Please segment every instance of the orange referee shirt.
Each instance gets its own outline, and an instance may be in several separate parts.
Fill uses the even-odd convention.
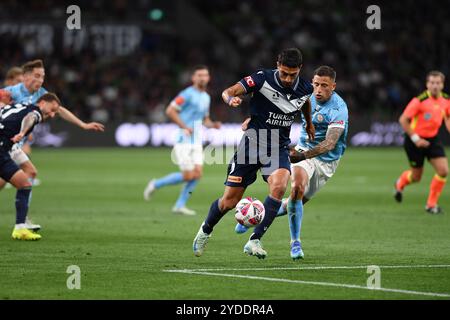
[[[429,91],[425,91],[420,95],[412,99],[404,110],[403,114],[407,117],[411,119],[411,129],[422,138],[431,138],[437,135],[444,118],[450,116],[450,100],[448,95],[442,92],[436,99],[431,95]]]

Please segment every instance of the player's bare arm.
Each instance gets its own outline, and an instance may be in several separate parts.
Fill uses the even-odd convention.
[[[212,128],[219,129],[221,126],[221,122],[219,121],[212,121],[208,115],[207,117],[205,117],[203,122],[204,126],[208,128]]]
[[[182,129],[184,129],[185,133],[189,135],[193,133],[193,129],[186,126],[186,125],[181,119],[179,115],[179,111],[176,104],[171,103],[166,109],[166,114],[170,120],[176,124]]]
[[[247,93],[245,89],[240,83],[236,83],[236,84],[228,88],[222,92],[222,98],[225,103],[232,107],[236,107],[240,105],[242,103],[242,99],[239,97]]]
[[[426,140],[421,138],[418,134],[415,133],[411,127],[411,119],[409,118],[404,114],[402,114],[399,119],[399,122],[406,134],[408,135],[418,148],[424,148],[428,147],[430,143]]]
[[[14,136],[14,137],[10,139],[15,143],[16,143],[20,142],[33,127],[38,121],[38,119],[37,115],[33,113],[28,113],[23,119],[21,125],[21,129],[19,133]]]
[[[77,117],[71,112],[67,109],[65,107],[61,106],[59,109],[58,113],[60,117],[66,121],[76,125],[77,126],[85,130],[90,130],[103,132],[104,130],[104,125],[99,123],[95,122],[86,123]]]
[[[305,119],[306,123],[306,131],[311,142],[315,137],[315,130],[314,126],[312,122],[311,113],[311,103],[309,99],[308,99],[302,108],[302,113]]]
[[[339,139],[344,132],[344,128],[333,127],[328,129],[325,140],[320,143],[315,147],[309,150],[301,152],[295,151],[297,150],[292,149],[290,153],[290,159],[291,163],[296,163],[306,159],[309,159],[328,152],[334,149]]]

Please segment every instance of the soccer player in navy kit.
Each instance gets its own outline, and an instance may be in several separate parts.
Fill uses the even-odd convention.
[[[10,151],[14,144],[19,142],[32,132],[35,125],[47,119],[52,118],[58,113],[61,103],[57,96],[51,93],[45,93],[37,100],[36,104],[24,105],[21,104],[7,105],[2,108],[0,115],[0,177],[6,181],[10,182],[17,190],[15,203],[16,207],[16,224],[12,234],[12,239],[23,240],[39,240],[41,236],[28,229],[26,225],[26,218],[28,210],[30,193],[31,193],[32,185],[28,175],[11,159]]]
[[[312,81],[314,92],[310,100],[312,109],[312,120],[315,127],[315,140],[309,140],[306,128],[302,127],[300,137],[296,147],[292,149],[290,154],[291,168],[291,192],[289,198],[284,199],[277,216],[289,214],[289,222],[291,238],[291,258],[295,260],[304,258],[300,237],[303,212],[303,205],[307,202],[321,190],[327,182],[334,174],[345,151],[348,128],[348,112],[346,102],[335,92],[336,84],[336,72],[330,66],[321,66],[315,70]],[[235,228],[236,233],[244,233],[249,229],[238,223]],[[248,124],[244,123],[244,131]]]
[[[261,170],[263,178],[269,185],[269,194],[264,202],[265,216],[262,222],[257,226],[244,247],[244,253],[262,258],[266,257],[267,253],[263,248],[260,240],[273,221],[279,209],[290,178],[289,146],[290,142],[289,136],[291,127],[296,115],[301,111],[307,123],[306,127],[310,139],[314,139],[314,127],[311,120],[311,110],[309,98],[313,91],[312,84],[299,76],[302,65],[302,54],[297,48],[290,48],[282,51],[278,56],[277,69],[273,70],[262,70],[246,77],[222,93],[223,100],[232,107],[237,107],[243,102],[239,96],[246,94],[252,94],[250,105],[251,121],[229,166],[225,190],[223,196],[212,203],[207,217],[201,226],[193,242],[193,251],[196,256],[201,256],[212,233],[214,227],[224,215],[240,201],[248,185],[252,184],[256,179],[258,170]]]

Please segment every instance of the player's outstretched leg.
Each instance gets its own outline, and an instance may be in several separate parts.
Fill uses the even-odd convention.
[[[178,213],[186,215],[196,215],[196,211],[186,208],[186,204],[192,193],[199,181],[198,179],[194,179],[187,182],[184,186],[175,205],[172,210],[174,213]]]
[[[27,229],[26,224],[26,219],[28,211],[29,205],[29,200],[31,192],[32,185],[27,176],[22,170],[17,170],[10,179],[10,183],[15,186],[17,190],[15,202],[16,210],[16,224],[13,230],[12,234],[12,238],[18,240],[37,240],[42,239],[40,235],[31,231]]]
[[[193,245],[193,251],[196,256],[201,256],[203,252],[207,242],[212,232],[214,227],[229,210],[235,207],[240,200],[241,200],[246,188],[244,187],[236,187],[226,186],[223,196],[212,203],[207,217],[201,227],[194,240]]]
[[[394,184],[395,190],[395,192],[394,197],[397,202],[402,202],[403,197],[402,193],[404,189],[408,184],[412,183],[412,171],[410,170],[406,170],[408,171],[404,171]]]
[[[301,225],[303,213],[303,204],[301,199],[297,200],[288,200],[288,210],[289,223],[291,239],[291,248],[290,255],[293,260],[302,259],[304,258],[304,254],[301,246],[300,237]]]
[[[176,172],[169,174],[159,179],[154,179],[150,180],[146,187],[144,191],[144,199],[148,201],[149,199],[150,201],[151,196],[156,190],[165,186],[177,184],[183,182],[183,176],[181,172]]]
[[[410,184],[421,181],[420,180],[423,172],[423,167],[415,168],[416,167],[412,168],[412,169],[404,171],[400,176],[395,183],[394,187],[395,189],[394,198],[398,203],[402,202],[403,198],[403,194],[404,188]]]
[[[283,198],[282,203],[282,204],[279,209],[276,216],[277,217],[283,216],[287,214],[287,208],[288,198]],[[239,234],[242,234],[248,231],[249,227],[247,227],[239,223],[237,223],[235,227],[235,232]]]
[[[443,212],[440,206],[438,206],[438,200],[446,183],[446,178],[440,176],[436,174],[433,178],[430,187],[429,195],[427,201],[426,208],[425,208],[428,213],[434,214],[438,214]]]
[[[264,202],[265,214],[263,221],[259,225],[255,227],[254,233],[251,235],[249,240],[244,247],[244,253],[251,255],[257,256],[259,259],[263,259],[267,256],[267,252],[263,248],[260,240],[264,234],[270,226],[275,218],[279,210],[282,203],[280,200],[275,199],[268,195]]]
[[[210,208],[208,215],[206,219],[202,224],[193,242],[193,251],[195,256],[199,257],[202,255],[210,237],[214,227],[220,220],[226,212],[222,212],[219,207],[220,198],[213,202]]]

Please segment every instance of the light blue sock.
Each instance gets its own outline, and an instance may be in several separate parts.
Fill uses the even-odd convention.
[[[174,173],[168,174],[168,175],[155,181],[155,188],[158,189],[165,186],[177,184],[183,182],[183,176],[181,172],[176,172]]]
[[[287,206],[283,206],[285,205],[283,203],[280,207],[280,208],[277,213],[276,217],[278,217],[286,215],[288,213],[287,208]]]
[[[190,198],[191,194],[197,185],[199,180],[197,179],[195,180],[191,180],[186,183],[183,188],[175,205],[176,208],[180,208],[185,206],[188,199]]]
[[[291,238],[292,241],[296,240],[300,240],[300,235],[301,227],[303,212],[303,205],[302,200],[289,200],[288,203],[287,209],[288,213]]]

